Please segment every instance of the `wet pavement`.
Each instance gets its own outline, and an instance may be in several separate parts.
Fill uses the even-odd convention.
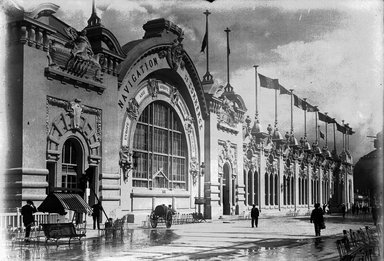
[[[61,240],[58,246],[53,242],[45,244],[43,240],[39,243],[7,242],[3,244],[4,250],[1,255],[7,260],[109,260],[117,261],[122,260],[272,260],[339,260],[335,242],[342,234],[343,229],[357,229],[366,225],[374,225],[368,220],[348,218],[344,220],[338,216],[331,216],[326,219],[327,228],[323,230],[320,238],[315,238],[313,224],[309,224],[309,217],[263,217],[259,219],[259,228],[250,228],[250,220],[219,220],[211,222],[179,225],[173,225],[169,230],[160,225],[155,229],[135,227],[124,231],[123,235],[118,234],[115,238],[111,237],[98,237],[94,230],[87,233],[97,236],[90,238],[86,238],[79,241],[74,239],[69,246],[68,240]]]

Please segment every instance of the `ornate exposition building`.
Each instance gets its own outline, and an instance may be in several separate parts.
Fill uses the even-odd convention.
[[[288,136],[282,139],[276,129],[269,128],[264,134],[256,121],[251,128],[251,120],[245,116],[247,109],[242,99],[229,84],[221,92],[217,92],[212,79],[201,80],[192,60],[183,48],[183,32],[180,27],[165,19],[152,20],[144,24],[144,37],[121,46],[111,31],[104,27],[94,10],[86,26],[80,33],[53,15],[59,7],[52,4],[45,4],[28,13],[12,8],[8,10],[8,36],[5,55],[7,70],[6,76],[7,132],[6,167],[1,181],[4,196],[2,210],[8,212],[22,206],[27,199],[35,200],[37,206],[52,192],[78,193],[91,205],[100,200],[107,214],[113,218],[133,213],[138,221],[143,218],[158,204],[172,204],[180,213],[203,212],[206,218],[214,219],[224,215],[237,215],[248,211],[253,204],[257,204],[264,214],[285,214],[293,211],[304,214],[317,202],[337,205],[353,202],[352,160],[346,150],[339,156],[304,144],[292,145]]]

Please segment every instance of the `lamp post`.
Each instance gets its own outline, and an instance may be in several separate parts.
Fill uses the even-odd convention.
[[[198,183],[198,213],[201,213],[201,204],[205,202],[201,199],[201,177],[205,176],[204,175],[205,168],[205,164],[203,161],[200,166],[200,169]]]

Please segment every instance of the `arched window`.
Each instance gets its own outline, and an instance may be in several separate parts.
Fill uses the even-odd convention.
[[[267,172],[265,174],[265,179],[264,177],[265,183],[265,187],[264,185],[265,191],[265,205],[269,205],[269,192],[270,194],[269,189],[269,176]]]
[[[180,120],[176,112],[166,103],[157,101],[147,106],[139,118],[134,135],[133,146],[134,157],[136,160],[136,165],[133,174],[133,187],[159,188],[176,189],[187,189],[187,151],[186,140]]]
[[[67,192],[71,192],[72,189],[78,189],[79,174],[81,176],[82,152],[81,147],[78,141],[73,138],[71,138],[64,142],[61,158],[62,159],[61,170],[61,175],[59,174],[58,178],[58,182],[60,182],[60,186]]]

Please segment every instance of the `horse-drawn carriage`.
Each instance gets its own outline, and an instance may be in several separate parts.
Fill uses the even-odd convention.
[[[158,223],[165,223],[166,227],[169,228],[171,227],[172,223],[172,216],[174,213],[174,211],[170,208],[163,204],[164,205],[159,205],[151,212],[150,217],[149,217],[152,228],[156,228]]]

